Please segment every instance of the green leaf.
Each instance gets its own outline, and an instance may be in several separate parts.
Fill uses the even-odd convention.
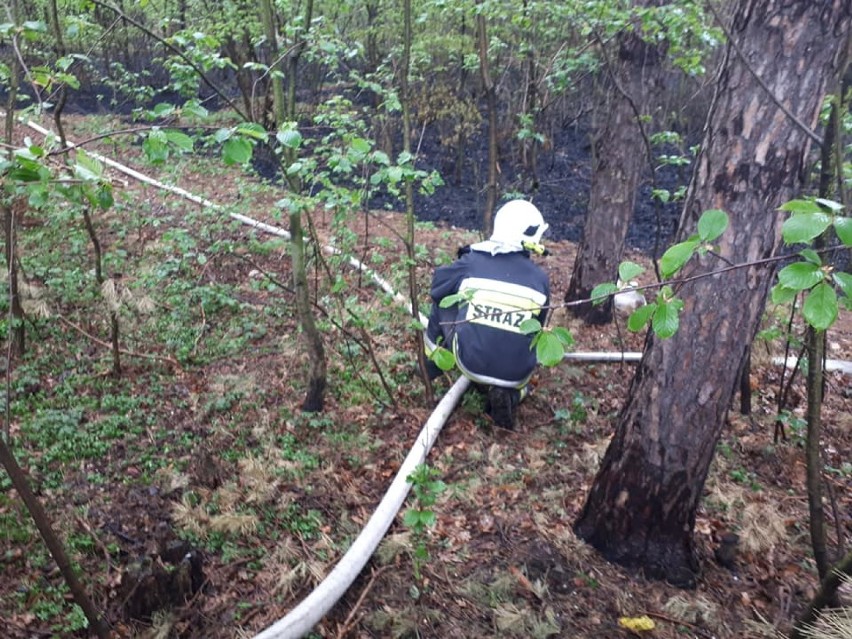
[[[165,135],[169,142],[184,152],[190,152],[193,150],[194,142],[192,138],[183,132],[171,129],[165,131]]]
[[[263,141],[267,140],[267,133],[263,126],[257,123],[249,122],[243,122],[236,126],[236,132],[242,135],[256,140]]]
[[[447,484],[443,480],[437,479],[439,480],[434,480],[427,483],[427,487],[430,492],[437,495],[443,492],[447,489]]]
[[[774,304],[784,304],[790,302],[795,299],[799,291],[795,289],[788,288],[778,284],[771,289],[771,302]]]
[[[536,355],[538,362],[547,367],[552,367],[561,363],[565,353],[564,346],[558,337],[551,332],[546,331],[539,334],[539,338],[536,344]]]
[[[22,166],[11,169],[7,175],[12,181],[23,182],[37,182],[41,180],[41,173],[38,169],[27,166]]]
[[[807,243],[824,232],[832,222],[831,216],[821,212],[803,213],[795,214],[783,223],[782,228],[782,237],[787,244],[803,243]]]
[[[231,138],[226,140],[223,146],[223,159],[226,165],[242,165],[250,160],[252,153],[252,146],[250,142],[243,138]]]
[[[530,318],[525,320],[520,324],[519,328],[523,334],[531,334],[540,332],[542,330],[542,326],[538,320],[534,318]]]
[[[651,193],[652,197],[657,199],[664,204],[668,202],[671,198],[671,194],[669,190],[665,189],[652,189]]]
[[[112,187],[107,184],[103,184],[98,190],[96,195],[97,205],[103,210],[107,210],[113,206],[114,202]]]
[[[784,287],[798,291],[808,289],[812,287],[823,280],[825,276],[824,272],[817,265],[807,262],[798,262],[789,265],[780,270],[778,274],[779,283]]]
[[[629,316],[627,323],[628,330],[632,332],[638,332],[644,328],[656,310],[657,304],[655,303],[651,303],[640,307]]]
[[[90,168],[83,163],[78,163],[73,166],[74,172],[74,176],[78,179],[87,182],[95,182],[99,180],[99,175],[91,170]]]
[[[148,161],[152,164],[156,165],[164,163],[168,158],[169,154],[167,145],[159,138],[153,135],[149,135],[144,140],[142,146]]]
[[[411,528],[417,528],[420,524],[420,511],[416,509],[410,508],[405,511],[403,517],[403,523],[406,527]]]
[[[223,128],[216,131],[213,136],[214,141],[218,144],[223,144],[226,140],[230,139],[233,133],[231,129]]]
[[[76,162],[75,169],[82,168],[95,179],[100,179],[103,175],[103,164],[97,159],[82,149],[78,148],[76,154]]]
[[[653,316],[652,324],[652,328],[655,334],[662,338],[667,338],[672,336],[677,332],[679,325],[679,313],[683,306],[683,302],[679,299],[675,299],[670,302],[658,303],[657,308]]]
[[[43,187],[37,187],[29,189],[29,194],[28,203],[32,208],[37,209],[47,204],[50,197],[50,190]]]
[[[852,274],[844,272],[833,272],[833,278],[840,288],[843,293],[848,296],[852,296]]]
[[[23,29],[25,29],[40,32],[46,32],[47,28],[46,23],[42,21],[25,21],[22,25]]]
[[[390,163],[390,159],[386,152],[379,150],[375,150],[372,155],[372,161],[377,164],[384,166],[388,166]]]
[[[818,253],[812,249],[804,249],[798,253],[799,255],[808,262],[817,266],[820,267],[822,266],[822,261]]]
[[[425,527],[433,527],[437,521],[437,517],[434,511],[428,510],[420,510],[419,513],[419,522],[420,526]]]
[[[848,247],[852,247],[852,218],[848,217],[836,217],[834,220],[834,226],[836,234],[843,244]]]
[[[459,293],[454,293],[446,296],[440,300],[439,305],[440,308],[448,308],[461,303],[469,301],[465,294]]]
[[[191,115],[200,118],[207,118],[209,111],[196,100],[190,100],[181,108],[183,115]]]
[[[692,256],[700,243],[698,240],[691,239],[672,246],[664,253],[660,260],[660,267],[662,275],[666,278],[670,277],[680,270],[683,266]]]
[[[778,210],[789,212],[795,214],[801,213],[806,214],[820,213],[823,211],[818,204],[812,200],[793,199],[778,207]]]
[[[623,282],[628,282],[644,272],[644,267],[629,261],[622,261],[618,268],[618,277]]]
[[[388,180],[391,184],[396,184],[402,179],[403,175],[403,171],[402,167],[398,166],[390,166],[387,172],[387,176]]]
[[[818,330],[825,330],[829,328],[837,318],[838,314],[838,302],[836,294],[833,288],[824,281],[813,288],[808,295],[803,305],[802,309],[803,315],[808,323],[814,328]]]
[[[353,139],[350,144],[351,149],[356,153],[363,156],[370,152],[371,148],[371,145],[369,141],[363,138],[358,137]]]
[[[286,129],[288,130],[279,131],[276,135],[276,139],[283,147],[294,150],[299,148],[303,140],[301,133],[297,130],[293,129]]]
[[[721,236],[728,226],[729,222],[729,218],[726,212],[718,209],[712,209],[703,212],[698,222],[697,228],[699,237],[702,242],[711,242]]]
[[[574,342],[573,336],[571,334],[567,329],[563,327],[558,326],[552,328],[551,331],[562,343],[564,347],[569,347],[573,346]]]
[[[80,82],[78,78],[72,74],[66,73],[57,73],[55,77],[60,82],[64,83],[73,89],[76,90],[80,88]]]
[[[835,201],[823,198],[816,198],[815,202],[824,208],[828,209],[833,213],[837,213],[844,208],[843,204]]]
[[[174,114],[175,108],[172,104],[166,103],[158,103],[151,109],[151,113],[154,117],[159,118],[166,117]]]
[[[454,353],[443,347],[437,347],[433,352],[430,357],[441,371],[448,371],[453,369],[456,363]]]
[[[615,283],[607,282],[598,285],[593,288],[590,295],[594,306],[606,302],[610,295],[617,293],[618,289]]]

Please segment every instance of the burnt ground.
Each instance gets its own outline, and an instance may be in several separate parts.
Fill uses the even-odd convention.
[[[414,343],[404,313],[379,297],[367,279],[316,257],[311,271],[328,351],[330,389],[324,413],[300,413],[305,365],[289,293],[286,245],[162,191],[115,173],[117,208],[96,218],[105,250],[121,269],[126,287],[154,301],[154,310],[123,315],[127,354],[121,379],[110,377],[102,308],[84,295],[89,256],[79,219],[62,212],[26,216],[22,237],[29,276],[52,309],[51,317],[35,320],[36,339],[26,360],[15,371],[12,432],[21,458],[116,637],[249,638],[291,610],[333,567],[371,514],[433,407],[412,369]],[[447,422],[428,461],[448,487],[433,508],[437,520],[422,539],[429,556],[415,572],[416,540],[399,518],[357,581],[313,632],[312,637],[549,637],[626,639],[637,635],[619,620],[649,616],[657,639],[758,638],[786,630],[814,594],[817,582],[808,539],[802,424],[804,391],[800,377],[792,386],[784,438],[775,440],[775,413],[783,372],[766,357],[783,351],[778,340],[758,343],[751,379],[753,414],[730,413],[697,517],[695,536],[702,573],[696,590],[683,591],[609,565],[573,535],[572,528],[615,423],[633,371],[629,365],[567,365],[540,371],[534,394],[521,407],[517,432],[494,430],[476,394],[469,392]],[[56,569],[8,482],[0,484],[0,629],[3,637],[86,637]],[[141,163],[137,147],[104,141],[98,150],[128,165],[272,224],[279,191],[199,158],[156,170]],[[833,554],[848,546],[852,532],[849,508],[852,397],[850,377],[834,373],[828,378],[823,449],[827,469],[829,544]],[[398,214],[377,211],[347,222],[355,253],[398,287],[404,287]],[[418,226],[418,280],[425,286],[433,267],[475,236],[443,222]],[[578,351],[640,350],[643,336],[626,332],[623,318],[608,327],[585,327],[558,313],[556,320],[572,330]],[[577,246],[564,239],[551,242],[555,255],[544,260],[558,301],[566,288]],[[829,356],[852,360],[852,318],[846,312],[829,334]],[[721,566],[714,553],[727,531],[740,535],[735,559]],[[342,237],[330,213],[312,216],[320,238]],[[340,272],[347,278],[345,306],[329,294],[329,277]],[[82,118],[71,129],[78,139],[112,123]],[[766,329],[787,326],[783,309],[771,309]],[[370,364],[378,362],[385,384]],[[648,264],[642,252],[630,258]]]
[[[535,171],[522,162],[519,143],[503,135],[499,147],[499,197],[503,198],[512,193],[531,199],[542,211],[550,227],[548,239],[580,242],[587,208],[591,174],[591,157],[590,128],[583,117],[565,116],[561,124],[551,124],[546,143],[538,149]],[[437,125],[425,126],[416,141],[417,167],[427,172],[436,171],[444,177],[444,184],[431,194],[416,193],[416,214],[419,220],[475,231],[482,227],[482,211],[485,201],[485,180],[487,173],[487,130],[481,130],[467,140],[464,161],[459,180],[454,179],[456,155],[454,148],[442,145]],[[672,239],[680,214],[678,203],[662,204],[653,200],[651,174],[648,168],[641,182],[634,213],[628,228],[625,247],[649,254],[660,251]],[[93,84],[69,97],[65,112],[74,116],[95,114],[106,116],[104,99],[95,97],[112,95],[108,87]],[[654,180],[657,187],[675,191],[689,180],[689,166],[678,168],[661,164],[654,167]],[[260,176],[273,182],[282,180],[277,159],[265,159],[264,154],[257,153],[253,159],[253,168]],[[120,114],[129,127],[132,123],[131,110],[139,106],[136,101],[120,102],[112,108],[112,114]],[[370,203],[371,208],[399,210],[399,201],[378,195]],[[679,155],[682,151],[669,145],[654,147],[654,154]],[[158,94],[156,102],[181,102],[180,96],[167,93]],[[319,137],[330,131],[308,126],[304,135]],[[349,97],[363,106],[367,96],[357,94]],[[211,95],[205,103],[213,109],[218,101]],[[394,154],[401,150],[397,139]]]
[[[591,151],[589,130],[583,126],[566,124],[555,132],[547,148],[540,151],[534,175],[520,164],[516,145],[504,141],[499,159],[501,195],[516,193],[529,198],[540,208],[550,226],[547,238],[578,243],[582,237],[591,180]],[[486,175],[487,157],[487,142],[478,135],[470,142],[471,151],[467,154],[463,180],[457,183],[449,177],[434,195],[417,197],[417,215],[419,219],[474,230],[481,228],[484,203],[484,186],[476,177]],[[679,205],[654,203],[651,196],[652,183],[648,172],[642,181],[633,217],[628,228],[626,247],[650,254],[657,248],[665,246],[673,236],[680,214]],[[453,151],[443,147],[425,135],[418,155],[419,167],[427,171],[436,170],[442,175],[451,176],[453,171]],[[667,188],[673,191],[688,180],[689,174],[658,165],[655,178],[659,188]]]

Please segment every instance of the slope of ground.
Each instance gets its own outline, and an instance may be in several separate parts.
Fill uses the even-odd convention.
[[[290,293],[286,242],[116,173],[116,208],[95,216],[112,282],[126,293],[121,310],[125,355],[122,376],[111,377],[106,314],[93,285],[89,242],[77,213],[65,206],[23,219],[21,257],[32,299],[40,299],[49,312],[32,318],[32,341],[27,356],[12,372],[12,432],[16,450],[117,637],[249,638],[294,607],[332,569],[371,514],[433,406],[413,371],[414,341],[405,312],[378,293],[368,278],[317,252],[310,271],[329,361],[329,402],[323,414],[300,413],[305,365]],[[782,372],[764,357],[781,349],[777,341],[758,343],[752,372],[753,412],[748,418],[731,411],[695,528],[703,573],[697,590],[684,591],[625,572],[603,561],[571,532],[628,390],[631,365],[567,365],[540,371],[534,394],[521,407],[517,432],[496,431],[482,414],[482,399],[470,391],[448,421],[428,461],[447,487],[433,508],[437,522],[421,540],[398,520],[360,578],[313,633],[313,637],[633,637],[618,619],[648,615],[657,626],[645,635],[659,639],[763,637],[787,628],[815,591],[816,579],[809,544],[804,471],[802,377],[793,383],[783,438],[775,439],[775,417]],[[4,638],[87,636],[79,610],[71,606],[62,579],[7,480],[0,483],[0,629]],[[834,553],[850,543],[849,507],[852,397],[850,378],[833,373],[828,378],[824,437],[830,545]],[[216,160],[175,160],[158,177],[273,225],[280,191],[221,168]],[[316,232],[325,240],[343,243],[396,286],[404,289],[400,216],[389,213],[366,213],[338,228],[330,211],[313,216]],[[475,236],[446,226],[419,224],[418,281],[425,288],[432,270]],[[584,327],[560,312],[555,320],[571,328],[578,350],[641,350],[642,336],[626,332],[623,319],[608,327]],[[556,301],[563,297],[576,246],[557,240],[542,265],[550,272]],[[830,357],[852,360],[852,320],[847,312],[829,334]],[[100,151],[151,174],[134,146],[100,142]],[[713,555],[727,531],[740,537],[735,563],[720,566]],[[110,126],[103,119],[75,121],[77,138]],[[787,326],[780,308],[769,312],[766,329]],[[429,557],[415,563],[414,551],[421,541]]]

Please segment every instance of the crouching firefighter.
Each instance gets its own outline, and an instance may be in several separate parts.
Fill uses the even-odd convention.
[[[550,297],[550,286],[547,274],[529,258],[531,253],[547,254],[540,242],[548,226],[537,208],[525,200],[513,200],[502,206],[495,214],[493,232],[489,240],[460,248],[456,262],[437,268],[433,276],[431,294],[433,302],[425,339],[427,355],[431,355],[439,346],[452,350],[459,370],[473,382],[487,391],[486,410],[497,426],[514,430],[516,408],[526,393],[528,384],[537,364],[535,352],[531,348],[532,335],[523,334],[520,327],[525,320],[535,318],[544,326]],[[441,309],[441,300],[456,293],[463,299],[457,303]],[[431,359],[428,363],[430,378],[438,377],[440,370]]]

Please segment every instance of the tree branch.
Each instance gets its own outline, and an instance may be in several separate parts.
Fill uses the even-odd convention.
[[[188,65],[195,71],[205,84],[236,113],[242,118],[247,121],[251,121],[251,117],[243,112],[205,73],[199,66],[187,56],[184,52],[164,38],[155,33],[146,26],[129,16],[120,8],[99,0],[91,0],[96,5],[108,9],[118,15],[123,19],[151,37],[176,54]]]

